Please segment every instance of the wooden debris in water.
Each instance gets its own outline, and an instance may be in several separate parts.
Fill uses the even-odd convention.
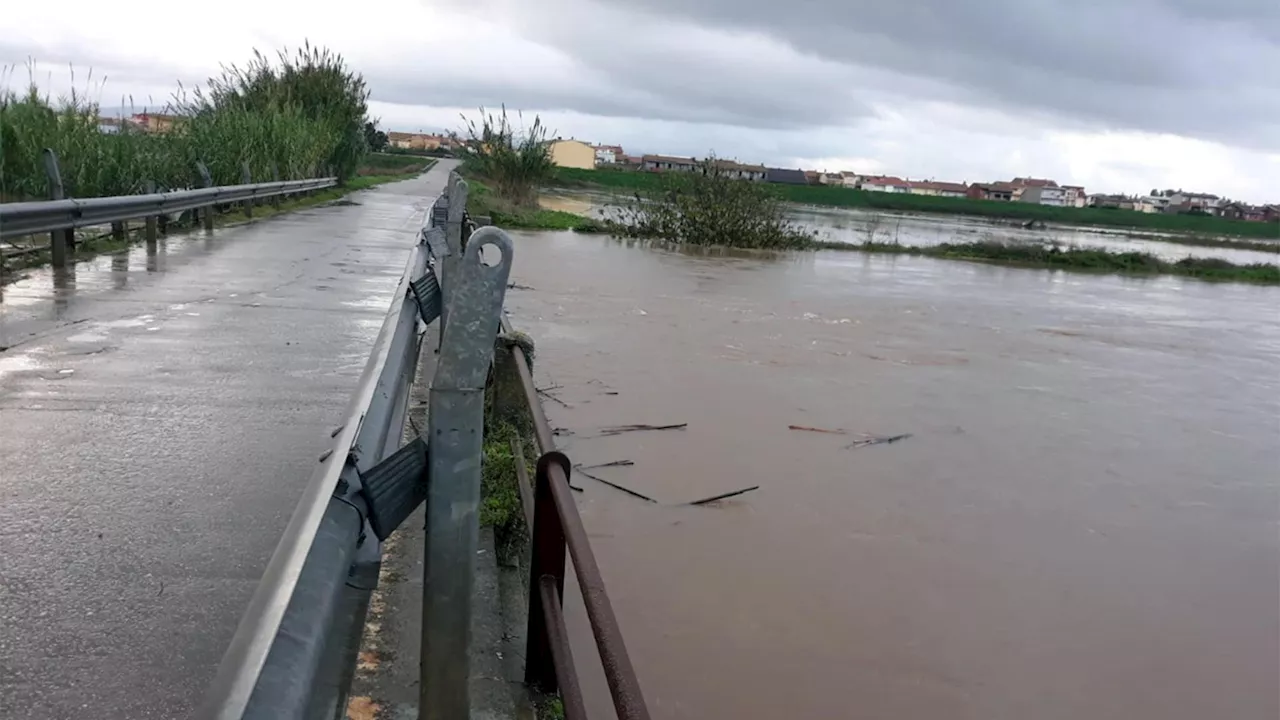
[[[845,435],[849,433],[843,429],[828,429],[798,425],[789,425],[789,430],[829,434]]]
[[[588,470],[612,467],[625,467],[634,466],[636,463],[630,460],[618,460],[607,463],[585,466],[584,469]]]
[[[602,483],[623,492],[651,503],[657,503],[658,501],[650,497],[636,491],[589,473],[585,471],[581,465],[577,465],[573,467],[579,474]]]
[[[871,445],[886,444],[890,444],[912,437],[911,433],[882,437],[870,437],[866,439],[855,441],[845,446],[845,449],[855,449]]]
[[[697,500],[687,503],[689,505],[699,506],[730,498],[760,489],[759,485],[750,487]]]
[[[540,397],[548,399],[553,401],[568,409],[572,409],[572,405],[569,404],[550,392],[550,389],[537,389],[537,393]]]
[[[607,427],[602,429],[600,436],[610,436],[630,432],[680,430],[688,427],[688,423],[678,423],[680,424],[660,425],[638,424]]]

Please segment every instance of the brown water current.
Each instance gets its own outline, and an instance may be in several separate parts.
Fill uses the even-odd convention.
[[[899,256],[828,252],[769,257],[680,253],[568,233],[515,233],[516,266],[507,300],[514,324],[537,339],[536,376],[561,402],[543,402],[570,457],[586,466],[630,459],[636,465],[589,470],[661,501],[650,505],[578,474],[579,504],[654,718],[860,718],[894,720],[1137,720],[1276,719],[1280,708],[1280,289],[1182,279],[1082,275]],[[595,717],[608,717],[608,702],[578,600],[567,590],[575,648]],[[688,423],[688,429],[599,437],[602,426]],[[755,484],[760,490],[701,508],[681,503]],[[847,447],[866,436],[907,435],[894,444]],[[836,434],[788,429],[792,425],[843,431]]]

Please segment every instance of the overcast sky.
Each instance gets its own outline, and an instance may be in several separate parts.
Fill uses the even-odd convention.
[[[72,86],[68,63],[76,68],[75,85],[112,107],[131,95],[134,106],[162,105],[181,82],[191,87],[217,70],[219,63],[243,62],[254,48],[268,50],[309,40],[339,50],[372,86],[372,109],[387,130],[453,129],[480,105],[538,113],[562,136],[624,146],[627,151],[728,157],[786,167],[889,173],[907,177],[974,182],[1033,175],[1107,192],[1143,192],[1163,186],[1207,191],[1255,202],[1280,202],[1280,0],[512,0],[384,0],[356,5],[318,0],[220,0],[211,12],[184,12],[171,0],[59,1],[8,3],[0,15],[0,63],[13,65],[6,84],[26,85],[28,57],[37,60],[36,81],[59,94]]]

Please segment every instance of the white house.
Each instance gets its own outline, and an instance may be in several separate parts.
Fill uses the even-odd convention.
[[[1221,200],[1217,195],[1179,191],[1168,197],[1168,205],[1180,208],[1182,212],[1197,211],[1217,216]]]
[[[621,147],[600,145],[595,147],[595,160],[597,165],[604,164],[614,164],[620,162],[624,154]]]
[[[1169,206],[1169,198],[1161,196],[1143,196],[1134,201],[1134,209],[1144,213],[1159,213],[1164,211]]]
[[[863,177],[856,173],[842,170],[841,175],[842,180],[841,183],[845,188],[857,188]]]
[[[1064,205],[1067,207],[1084,208],[1087,202],[1087,197],[1085,190],[1082,186],[1074,186],[1064,185],[1062,188],[1064,192]]]
[[[1049,206],[1062,207],[1066,205],[1066,192],[1064,188],[1053,186],[1029,186],[1024,188],[1018,199],[1022,202]]]

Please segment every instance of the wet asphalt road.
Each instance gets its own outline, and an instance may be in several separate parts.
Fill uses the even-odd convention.
[[[42,270],[0,290],[0,528],[0,718],[184,718],[200,699],[319,454],[325,449],[367,358],[428,203],[442,189],[449,165],[441,162],[424,177],[351,195],[352,201],[288,214],[249,225],[169,238],[152,254],[144,248],[87,262],[60,277]]]

